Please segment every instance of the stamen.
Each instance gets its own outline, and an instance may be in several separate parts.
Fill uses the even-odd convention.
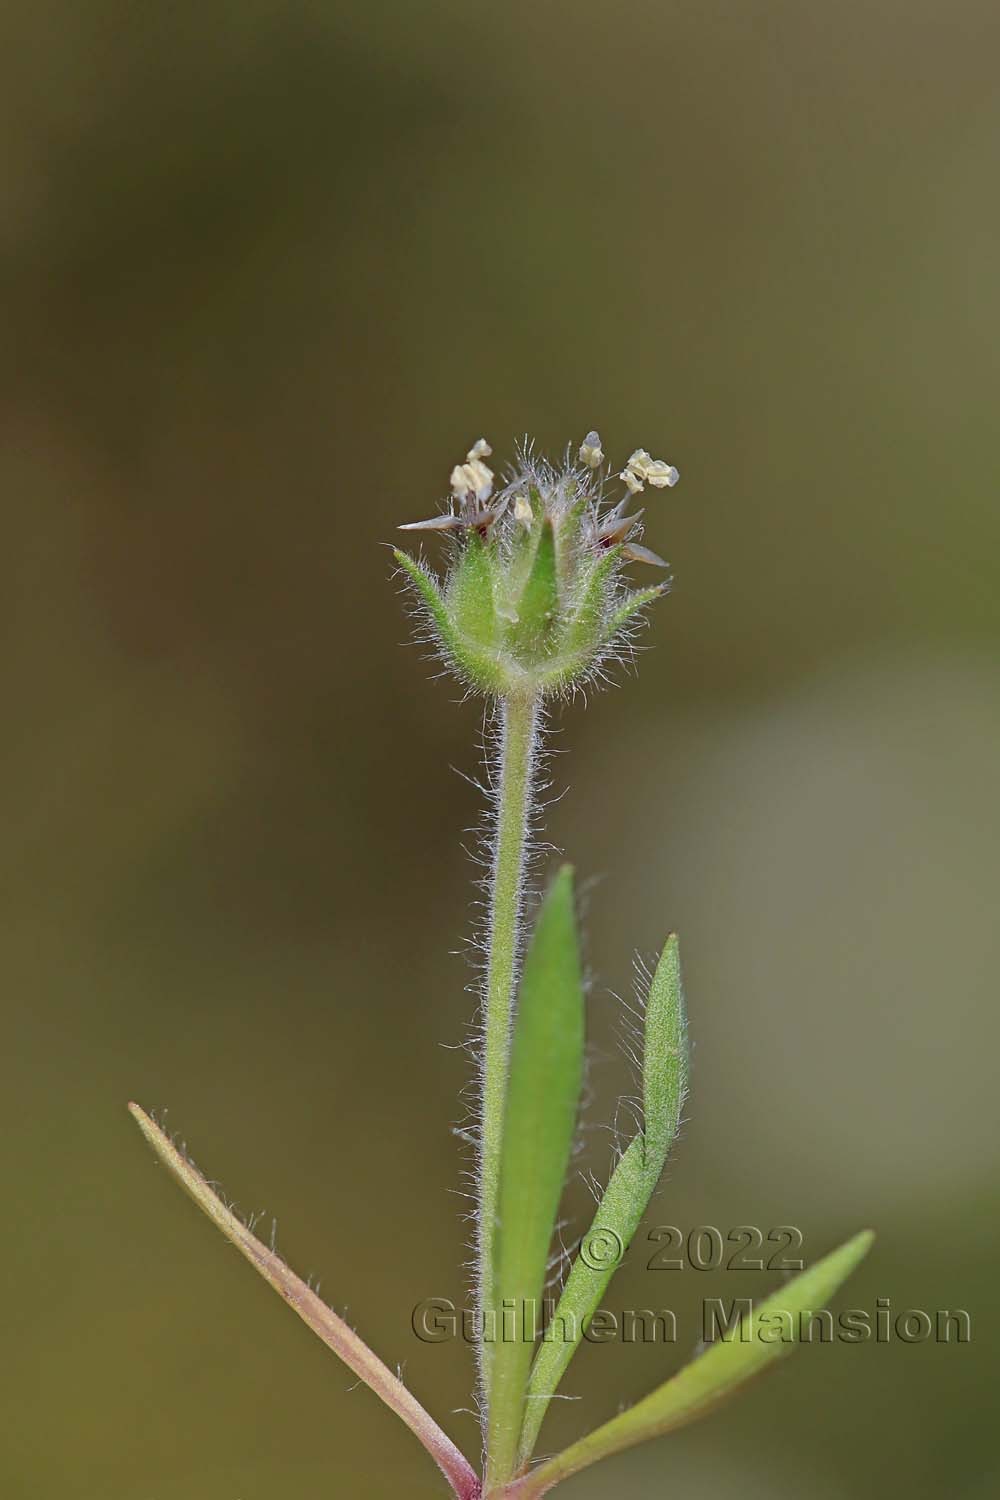
[[[626,467],[631,470],[643,481],[657,488],[671,487],[677,483],[679,476],[677,469],[662,460],[653,460],[646,450],[639,449],[632,454]]]
[[[492,493],[493,483],[493,473],[479,457],[471,457],[465,464],[455,466],[450,477],[451,489],[456,498],[463,502],[474,499],[481,504],[488,500]]]
[[[533,520],[533,512],[529,501],[525,495],[521,494],[514,499],[513,506],[513,515],[515,520],[529,530]]]
[[[591,430],[585,437],[579,449],[578,454],[579,461],[591,469],[597,469],[604,461],[604,454],[602,450],[600,436],[596,430]]]

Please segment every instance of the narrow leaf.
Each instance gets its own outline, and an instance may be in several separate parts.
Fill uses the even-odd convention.
[[[875,1237],[871,1231],[864,1231],[799,1275],[755,1308],[746,1298],[749,1308],[737,1321],[734,1308],[733,1328],[656,1391],[541,1466],[510,1489],[510,1500],[537,1500],[564,1479],[606,1457],[690,1423],[708,1412],[752,1377],[791,1351],[801,1339],[801,1326],[810,1315],[822,1309],[867,1253]]]
[[[668,584],[661,584],[628,593],[624,600],[612,613],[605,627],[604,641],[608,642],[631,620],[640,613],[647,605],[667,592]]]
[[[551,663],[542,680],[546,691],[556,692],[575,677],[602,645],[606,645],[609,638],[604,619],[608,596],[621,553],[621,546],[612,546],[592,563],[578,582],[575,603],[564,623],[555,644]]]
[[[489,551],[477,533],[472,531],[465,542],[458,562],[452,571],[447,593],[447,607],[455,632],[461,637],[477,646],[491,648],[497,643],[497,619],[494,601],[494,583]]]
[[[488,1475],[491,1486],[505,1482],[513,1475],[538,1316],[557,1211],[571,1151],[582,1078],[584,1011],[571,867],[562,868],[543,903],[525,961],[512,1046],[501,1168],[496,1290],[500,1319],[492,1356],[488,1433]]]
[[[190,1161],[181,1153],[157,1124],[137,1105],[130,1102],[129,1109],[154,1152],[199,1207],[329,1348],[409,1427],[438,1465],[459,1500],[476,1500],[480,1493],[479,1480],[464,1456],[415,1398],[353,1331],[276,1254],[257,1239],[216,1194]]]
[[[515,604],[516,617],[507,628],[507,641],[514,651],[534,652],[543,647],[550,636],[558,605],[555,535],[551,519],[546,516],[537,523],[532,539],[532,550],[523,587]]]
[[[445,638],[450,632],[450,627],[444,602],[438,584],[425,567],[401,549],[393,548],[394,559],[405,571],[420,597],[438,630]]]
[[[677,934],[671,934],[666,943],[652,980],[647,998],[643,1071],[644,1134],[651,1193],[659,1178],[667,1155],[679,1128],[681,1110],[687,1094],[688,1080],[688,1043]]]
[[[591,649],[601,632],[608,590],[620,557],[621,547],[615,546],[609,548],[592,563],[580,583],[575,607],[565,624],[559,642],[559,651],[574,658],[579,651]]]
[[[487,691],[501,693],[506,685],[503,674],[499,669],[492,643],[482,646],[459,632],[436,580],[428,570],[402,550],[393,548],[395,559],[404,570],[421,600],[433,629],[433,634],[445,657],[459,673],[471,678]],[[466,577],[461,593],[464,604],[463,623],[467,625],[474,612],[475,580]],[[477,536],[467,543],[466,554],[472,548],[478,548],[476,567],[485,560],[483,550]],[[486,627],[480,617],[478,628]]]
[[[679,1125],[680,1113],[687,1092],[688,1060],[686,1025],[677,936],[669,936],[650,985],[646,1006],[643,1070],[644,1131],[635,1137],[617,1164],[569,1274],[554,1315],[539,1346],[531,1371],[519,1453],[519,1468],[529,1461],[549,1404],[615,1271],[624,1257],[654,1191]]]
[[[550,1401],[582,1339],[583,1334],[636,1231],[652,1190],[647,1184],[644,1141],[641,1134],[635,1137],[617,1164],[567,1278],[556,1309],[546,1329],[531,1368],[518,1455],[518,1470],[524,1467],[530,1459]]]

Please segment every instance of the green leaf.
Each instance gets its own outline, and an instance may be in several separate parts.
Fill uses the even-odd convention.
[[[644,1132],[647,1168],[651,1177],[650,1192],[655,1186],[679,1127],[680,1114],[688,1089],[688,1048],[686,1019],[681,975],[678,937],[672,933],[666,942],[651,983],[646,1008],[645,1038],[643,1070]]]
[[[563,867],[542,904],[524,966],[512,1046],[501,1164],[499,1222],[496,1240],[496,1304],[514,1328],[499,1326],[491,1361],[487,1464],[490,1485],[506,1483],[514,1471],[526,1390],[554,1226],[571,1151],[582,1079],[584,1028],[584,1005],[571,867]]]
[[[590,565],[579,586],[576,604],[564,625],[559,642],[559,652],[575,659],[581,653],[587,654],[594,649],[601,637],[608,592],[620,559],[621,547],[610,547]]]
[[[800,1320],[822,1309],[867,1253],[875,1237],[871,1231],[863,1231],[781,1288],[757,1307],[752,1306],[739,1319],[734,1311],[732,1329],[657,1390],[541,1466],[510,1489],[510,1500],[536,1500],[565,1478],[613,1454],[686,1425],[712,1410],[736,1389],[795,1348],[800,1339]]]
[[[460,560],[452,573],[447,592],[447,606],[453,629],[459,637],[480,647],[493,647],[497,640],[497,619],[494,601],[494,582],[489,551],[477,533],[471,532],[463,545]]]
[[[405,571],[420,597],[438,631],[446,640],[450,632],[450,625],[443,597],[436,581],[429,571],[408,554],[400,549],[394,548],[393,555],[396,561]]]
[[[405,1386],[338,1315],[270,1249],[257,1239],[243,1222],[226,1206],[193,1164],[139,1105],[130,1103],[129,1110],[156,1155],[204,1213],[328,1347],[411,1429],[446,1476],[458,1500],[475,1500],[480,1491],[476,1475],[463,1455]]]
[[[507,681],[497,654],[490,643],[483,645],[461,635],[435,579],[428,570],[402,550],[393,548],[395,559],[404,570],[426,609],[427,616],[439,645],[452,666],[463,676],[472,680],[481,691],[501,694],[506,688]],[[478,548],[478,559],[461,581],[458,596],[463,605],[463,620],[468,621],[475,613],[473,608],[478,588],[472,574],[482,565],[486,566],[481,543],[476,538],[466,545]],[[492,595],[482,595],[482,590],[490,581],[480,576],[478,582],[481,597],[488,597],[488,608],[492,610]],[[480,617],[479,628],[488,628],[488,623]]]
[[[652,980],[646,1005],[643,1071],[644,1131],[635,1137],[617,1164],[569,1274],[554,1315],[539,1346],[531,1370],[519,1454],[519,1468],[531,1458],[547,1408],[612,1277],[626,1253],[658,1181],[679,1125],[680,1111],[687,1092],[687,1036],[677,936],[669,936]]]
[[[523,587],[514,607],[516,617],[508,627],[507,640],[514,653],[532,659],[545,648],[550,638],[558,609],[558,595],[555,536],[551,519],[545,516],[533,528],[530,558]]]
[[[549,1404],[612,1277],[636,1231],[649,1198],[643,1137],[639,1134],[633,1139],[615,1168],[563,1288],[559,1302],[538,1348],[531,1368],[516,1468],[522,1469],[530,1459]]]
[[[623,602],[613,611],[606,624],[603,638],[605,643],[609,643],[620,630],[649,604],[667,592],[667,584],[660,584],[640,590],[636,590],[627,594]]]

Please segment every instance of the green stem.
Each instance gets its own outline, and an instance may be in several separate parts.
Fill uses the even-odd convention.
[[[528,693],[503,699],[500,708],[500,772],[493,851],[483,1023],[477,1254],[477,1288],[482,1331],[497,1323],[495,1237],[498,1213],[500,1168],[516,976],[520,951],[521,917],[539,714],[538,697]],[[480,1379],[487,1404],[490,1390],[490,1343],[480,1343]]]

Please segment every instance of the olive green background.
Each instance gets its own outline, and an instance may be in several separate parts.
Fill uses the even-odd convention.
[[[592,1100],[581,1166],[607,1171],[607,1121],[629,1079],[615,1041],[633,953],[681,931],[695,1047],[689,1122],[648,1225],[799,1225],[811,1257],[870,1223],[881,1237],[839,1305],[969,1309],[973,1342],[806,1349],[712,1420],[571,1481],[566,1498],[682,1496],[689,1500],[987,1497],[1000,1481],[992,1393],[997,1249],[997,739],[1000,728],[997,453],[1000,12],[987,0],[550,3],[9,2],[0,20],[3,590],[2,850],[4,1323],[0,1480],[11,1500],[296,1500],[439,1495],[435,1472],[416,1445],[221,1241],[156,1166],[124,1111],[129,1097],[158,1108],[240,1206],[276,1215],[282,1247],[474,1453],[468,1347],[418,1343],[408,1320],[421,1297],[464,1297],[459,1090],[468,1079],[470,876],[462,833],[476,823],[480,712],[412,649],[383,544],[438,503],[451,466],[482,432],[505,462],[525,431],[556,453],[595,424],[619,462],[640,443],[681,468],[679,489],[650,495],[647,541],[671,559],[677,587],[656,611],[637,678],[558,715],[548,837],[574,857],[587,893]],[[648,1270],[641,1240],[605,1304],[676,1308],[678,1346],[584,1349],[542,1441],[551,1450],[673,1371],[696,1343],[701,1298],[762,1293],[774,1275]],[[579,1227],[588,1198],[575,1186],[567,1207]]]

